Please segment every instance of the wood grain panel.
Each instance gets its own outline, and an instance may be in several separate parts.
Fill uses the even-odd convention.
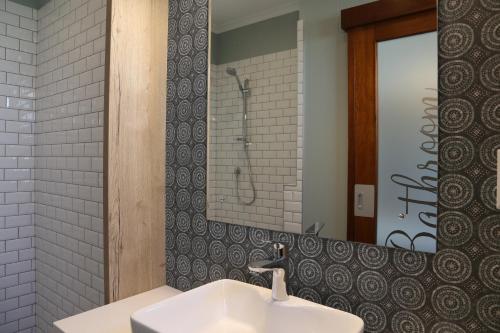
[[[107,58],[106,89],[105,152],[105,276],[106,302],[113,302],[154,288],[165,284],[165,130],[168,0],[108,0]]]
[[[354,184],[360,184],[377,185],[377,155],[376,88],[376,56],[375,29],[373,24],[350,30],[348,36],[348,51],[349,57],[348,62],[349,84],[348,88],[349,98],[349,142],[348,205],[349,209],[348,240],[353,240],[358,242],[375,243],[376,218],[354,217]]]
[[[378,42],[403,37],[435,31],[437,30],[437,14],[436,9],[426,11],[382,22],[376,24],[376,41]]]
[[[433,9],[435,9],[437,4],[437,0],[380,0],[355,7],[345,9],[341,11],[341,26],[345,31],[353,28],[371,24],[386,20]]]

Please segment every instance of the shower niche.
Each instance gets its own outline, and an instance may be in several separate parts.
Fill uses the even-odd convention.
[[[301,232],[302,228],[302,113],[301,97],[302,91],[302,23],[297,10],[274,11],[252,5],[247,8],[241,3],[236,7],[218,5],[218,1],[213,1],[211,11],[211,45],[209,79],[207,218],[216,221],[290,232]]]

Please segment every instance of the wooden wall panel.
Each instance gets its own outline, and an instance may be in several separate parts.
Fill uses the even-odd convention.
[[[107,52],[105,142],[105,194],[105,276],[106,302],[113,302],[165,284],[165,128],[168,0],[108,0]]]
[[[354,216],[354,184],[377,185],[377,141],[376,96],[376,57],[375,30],[373,24],[350,30],[348,36],[348,68],[349,83],[348,87],[349,93],[349,153],[348,192],[348,240],[374,244],[376,240],[376,218]]]
[[[379,1],[371,2],[366,4],[353,7],[342,10],[341,17],[341,27],[345,30],[349,30],[356,27],[372,24],[394,18],[417,13],[424,11],[435,9],[437,4],[437,0],[377,0]]]

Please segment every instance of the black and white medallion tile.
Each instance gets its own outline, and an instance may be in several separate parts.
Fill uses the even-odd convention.
[[[233,225],[206,220],[205,209],[206,196],[208,25],[208,0],[169,0],[169,15],[167,129],[166,226],[167,284],[179,289],[188,290],[217,279],[230,278],[268,287],[272,285],[269,275],[251,275],[246,267],[249,261],[270,257],[271,253],[266,240],[275,240],[288,244],[290,250],[289,289],[296,296],[354,313],[363,318],[367,332],[422,332],[441,333],[500,332],[500,214],[494,205],[496,149],[500,148],[500,2],[496,0],[439,0],[439,63],[440,195],[438,233],[439,251],[434,255]]]

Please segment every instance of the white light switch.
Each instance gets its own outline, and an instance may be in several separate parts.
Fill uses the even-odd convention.
[[[497,149],[497,188],[496,205],[497,209],[500,209],[500,149]]]
[[[354,215],[360,217],[369,217],[373,218],[374,216],[375,186],[373,185],[356,184],[354,191],[355,198],[354,199]]]

